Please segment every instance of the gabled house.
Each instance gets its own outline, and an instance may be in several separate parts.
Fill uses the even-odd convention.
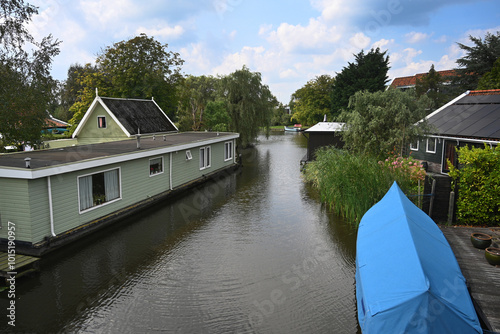
[[[0,250],[5,250],[10,240],[10,233],[5,226],[16,226],[16,253],[38,256],[85,236],[91,232],[118,221],[129,214],[143,210],[168,198],[174,200],[176,195],[208,180],[223,177],[237,168],[236,141],[240,134],[225,132],[191,132],[179,133],[174,125],[153,100],[116,99],[96,97],[74,133],[78,143],[57,147],[51,144],[49,149],[0,155]]]
[[[76,139],[79,145],[127,139],[134,137],[139,134],[144,135],[162,134],[178,132],[177,128],[174,124],[152,98],[152,100],[111,98],[97,96],[75,130],[72,137]]]
[[[495,146],[500,143],[500,89],[495,90],[467,91],[450,102],[427,116],[427,120],[434,129],[434,133],[428,135],[426,139],[410,144],[411,155],[415,158],[427,162],[429,172],[444,173],[449,172],[448,159],[453,165],[457,164],[456,147],[468,146],[484,147],[484,144]]]
[[[412,88],[416,86],[417,79],[421,80],[429,73],[419,73],[412,76],[398,77],[393,79],[390,85],[391,88],[395,88],[403,90],[403,91]],[[445,70],[436,72],[440,75],[444,82],[444,84],[450,84],[453,78],[457,76],[455,70]]]

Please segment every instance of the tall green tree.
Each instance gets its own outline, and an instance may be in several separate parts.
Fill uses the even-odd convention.
[[[473,45],[469,46],[461,43],[457,43],[460,48],[467,54],[456,61],[459,67],[456,70],[459,75],[458,80],[463,89],[466,90],[476,89],[480,78],[494,67],[495,62],[500,56],[500,32],[496,32],[496,34],[487,33],[483,39],[478,37],[468,36]]]
[[[92,64],[86,64],[84,67],[78,70],[75,80],[77,85],[81,87],[74,102],[69,109],[69,113],[73,117],[68,121],[71,124],[70,133],[74,132],[74,131],[95,98],[96,96],[96,89],[98,90],[98,94],[102,96],[114,97],[112,89],[109,85],[105,76]]]
[[[478,85],[478,89],[481,90],[496,89],[500,89],[500,56],[495,62],[493,68],[488,72],[483,75],[479,81]]]
[[[400,153],[406,145],[430,130],[425,122],[415,124],[426,116],[426,111],[432,102],[425,94],[417,99],[414,91],[403,92],[397,89],[390,89],[372,93],[365,91],[357,92],[352,98],[350,104],[350,111],[342,113],[341,117],[348,123],[341,135],[347,147],[355,152],[366,154],[381,159],[386,158],[389,152],[395,151]]]
[[[76,101],[77,102],[80,98],[80,94],[84,87],[82,84],[81,79],[82,75],[89,71],[97,72],[97,67],[89,65],[88,67],[80,64],[72,64],[67,72],[67,76],[66,80],[60,83],[58,93],[60,98],[60,102],[55,111],[53,115],[57,118],[67,121],[73,117],[73,115],[70,111],[70,109]]]
[[[332,116],[337,116],[344,110],[348,108],[350,97],[359,91],[365,91],[372,92],[383,91],[389,79],[387,75],[389,68],[389,56],[386,55],[387,51],[381,52],[378,47],[365,54],[363,50],[356,55],[354,63],[349,63],[335,78],[331,95]]]
[[[226,101],[222,100],[218,100],[214,101],[209,101],[206,106],[204,117],[204,128],[211,131],[229,131],[231,119],[228,112],[227,107]]]
[[[217,92],[219,79],[211,76],[187,76],[178,87],[179,105],[177,113],[177,117],[179,124],[179,129],[182,131],[198,131],[203,127],[204,119],[204,113],[208,103],[215,100]]]
[[[19,145],[23,142],[29,142],[35,144],[39,142],[47,114],[47,110],[52,104],[55,98],[54,94],[56,85],[56,81],[52,79],[50,72],[52,60],[59,52],[59,41],[53,39],[51,35],[45,37],[40,41],[36,41],[26,28],[32,16],[38,13],[37,8],[20,0],[12,1],[0,0],[0,132],[3,137],[3,143]],[[31,52],[25,51],[29,46],[33,47]]]
[[[82,86],[75,103],[69,110],[74,115],[70,122],[74,129],[95,97],[95,89],[98,88],[99,95],[109,97],[150,99],[154,97],[155,101],[165,112],[169,117],[173,118],[178,104],[177,86],[182,79],[181,68],[183,61],[179,54],[168,50],[168,44],[162,44],[144,33],[129,40],[116,43],[112,46],[105,48],[97,58],[95,66],[88,63],[79,73],[77,83]]]
[[[244,147],[251,145],[255,140],[259,132],[261,127],[265,127],[267,135],[269,133],[270,123],[274,109],[278,104],[276,99],[269,90],[268,86],[263,84],[260,72],[251,72],[245,65],[243,68],[232,73],[226,76],[221,79],[221,97],[227,101],[227,109],[231,119],[231,130],[240,133],[239,143]]]
[[[307,82],[306,85],[296,91],[292,95],[290,105],[293,111],[293,118],[299,122],[299,123],[311,125],[323,120],[325,114],[331,117],[331,96],[334,82],[334,78],[328,75],[321,75]]]
[[[429,72],[421,78],[422,79],[417,78],[415,87],[417,96],[427,95],[433,103],[432,109],[430,111],[434,110],[440,107],[446,103],[446,102],[450,101],[452,97],[445,93],[446,89],[445,85],[443,83],[444,81],[440,74],[435,70],[434,65],[431,65]]]
[[[114,97],[127,98],[140,98],[149,99],[153,97],[159,106],[170,116],[174,116],[177,105],[176,86],[182,78],[181,67],[184,62],[176,52],[168,51],[168,44],[162,44],[146,34],[141,34],[129,40],[116,43],[112,46],[105,48],[97,58],[96,63],[99,70],[106,78]]]

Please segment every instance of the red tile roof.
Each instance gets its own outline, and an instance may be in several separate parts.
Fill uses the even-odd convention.
[[[429,73],[420,73],[413,76],[399,77],[394,79],[390,86],[394,88],[403,87],[412,87],[416,85],[416,81],[418,77],[419,81]],[[437,71],[443,79],[444,78],[447,82],[446,78],[456,76],[456,74],[455,70],[444,70],[442,71]]]
[[[46,126],[49,127],[67,127],[68,125],[68,123],[62,122],[58,120],[49,118],[48,118],[44,121],[46,121]]]
[[[490,90],[480,90],[470,91],[468,95],[471,96],[491,95],[500,95],[500,89],[494,89]]]

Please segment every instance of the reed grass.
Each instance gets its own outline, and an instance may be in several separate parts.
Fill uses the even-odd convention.
[[[400,173],[395,173],[385,167],[375,158],[365,155],[356,154],[331,147],[316,150],[316,160],[306,165],[304,173],[305,179],[313,184],[319,191],[321,200],[329,205],[335,213],[342,216],[351,223],[358,224],[365,212],[381,199],[396,180],[405,193],[412,188],[412,180]]]

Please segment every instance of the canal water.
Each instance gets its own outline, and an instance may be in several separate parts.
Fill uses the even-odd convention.
[[[256,147],[242,152],[243,167],[240,171],[199,187],[174,200],[170,200],[133,216],[45,257],[41,263],[41,272],[31,277],[19,279],[16,286],[16,328],[8,326],[6,316],[1,327],[9,332],[48,333],[147,333],[154,332],[177,333],[358,333],[355,298],[355,248],[356,230],[331,213],[319,202],[316,192],[302,181],[299,162],[306,152],[306,140],[302,134],[275,132],[267,139],[261,136]],[[9,300],[6,291],[0,293],[0,307],[6,312]]]

